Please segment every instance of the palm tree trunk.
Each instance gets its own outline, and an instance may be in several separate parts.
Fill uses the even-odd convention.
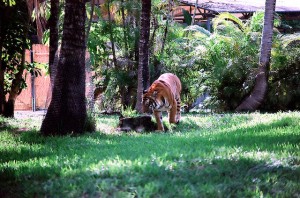
[[[63,27],[63,34],[61,50],[57,73],[55,78],[51,102],[44,120],[41,127],[41,133],[45,135],[53,135],[76,134],[83,133],[87,114],[85,100],[85,52],[86,48],[85,41],[85,17],[86,19],[85,5],[84,1],[78,1],[66,0],[65,9],[65,15]]]
[[[4,84],[4,80],[5,68],[3,64],[2,63],[2,54],[3,44],[4,34],[5,36],[3,25],[5,19],[6,13],[4,8],[3,10],[4,5],[3,7],[4,2],[0,2],[0,38],[0,115],[3,115],[4,113],[4,106],[6,101],[5,99]]]
[[[149,61],[149,46],[150,26],[150,22],[151,4],[151,0],[142,0],[142,4],[141,23],[140,37],[139,48],[139,58],[138,75],[138,79],[137,98],[136,109],[138,112],[142,112],[142,98],[143,90],[147,89],[150,85]]]
[[[4,77],[5,69],[3,65],[2,64],[2,42],[3,44],[2,39],[0,35],[0,114],[1,116],[4,112],[5,99],[4,86]],[[2,33],[1,30],[1,23],[0,26],[0,34]]]
[[[258,74],[256,75],[255,84],[253,89],[250,95],[245,99],[242,102],[236,109],[236,111],[253,111],[257,109],[263,102],[267,92],[268,86],[268,75],[269,71],[270,61],[272,42],[273,31],[274,21],[275,8],[276,0],[266,0],[265,7],[264,25],[262,38],[261,43]]]
[[[55,59],[59,58],[54,56],[58,56],[57,49],[58,51],[58,45],[59,35],[58,30],[59,22],[58,24],[59,16],[59,0],[51,0],[51,10],[50,8],[51,15],[49,21],[50,37],[49,62],[50,76],[52,89],[53,87],[54,82],[56,71],[57,73],[57,62],[55,65]]]

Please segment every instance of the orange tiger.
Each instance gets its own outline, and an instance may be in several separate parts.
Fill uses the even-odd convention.
[[[171,73],[162,74],[157,80],[156,79],[153,83],[148,89],[144,91],[143,96],[142,102],[143,112],[146,113],[153,113],[155,117],[157,124],[157,130],[163,131],[164,127],[162,123],[162,111],[168,111],[169,123],[178,123],[181,117],[180,106],[181,101],[180,100],[180,95],[182,87],[179,78],[175,75]]]

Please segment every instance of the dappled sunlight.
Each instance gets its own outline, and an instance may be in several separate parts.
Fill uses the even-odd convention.
[[[79,136],[44,137],[35,130],[24,133],[18,133],[10,129],[22,124],[13,123],[1,129],[0,138],[0,153],[1,157],[0,170],[4,178],[18,186],[19,192],[25,191],[29,195],[36,193],[45,196],[89,196],[94,197],[117,196],[129,196],[146,197],[160,194],[169,197],[182,197],[213,196],[219,193],[237,196],[247,193],[252,196],[256,196],[260,194],[284,196],[296,193],[299,186],[298,180],[295,176],[299,171],[299,143],[300,139],[299,112],[290,113],[264,114],[255,113],[251,114],[212,114],[206,115],[184,114],[180,123],[172,127],[170,131],[162,133],[153,132],[145,133],[130,132],[126,133],[118,133],[109,130],[115,128],[118,122],[118,118],[113,116],[105,116],[97,118],[98,127],[104,129],[99,131]],[[278,187],[286,189],[285,193],[277,191]],[[2,189],[8,189],[0,182]]]
[[[238,126],[241,128],[246,127],[252,127],[258,125],[264,124],[266,125],[270,124],[279,119],[288,117],[292,116],[288,113],[282,113],[272,114],[272,116],[269,115],[271,114],[261,114],[257,112],[258,113],[254,113],[250,114],[249,115],[247,122],[241,123],[240,122]],[[300,113],[297,113],[295,112],[292,117],[295,118],[299,118],[300,120]]]
[[[102,116],[98,118],[96,129],[102,133],[107,134],[112,134],[117,133],[116,129],[118,124],[118,118],[115,116]]]

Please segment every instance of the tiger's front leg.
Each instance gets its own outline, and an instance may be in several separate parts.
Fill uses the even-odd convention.
[[[160,131],[164,131],[164,127],[162,121],[162,113],[159,111],[155,111],[153,112],[157,123],[157,130]]]

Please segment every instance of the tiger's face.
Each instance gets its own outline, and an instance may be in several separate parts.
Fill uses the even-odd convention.
[[[143,93],[142,105],[142,109],[144,113],[147,113],[152,114],[154,110],[156,107],[156,101],[155,96],[158,94],[154,91],[152,94],[148,91],[146,89]]]

